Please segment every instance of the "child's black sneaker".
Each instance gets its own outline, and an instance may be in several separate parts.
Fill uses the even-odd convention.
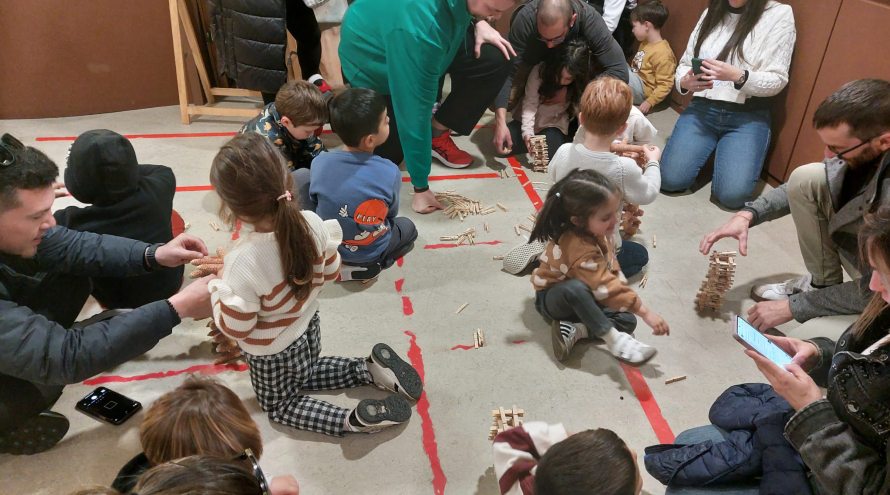
[[[573,323],[565,321],[554,320],[551,325],[552,343],[555,357],[558,361],[562,362],[566,360],[570,354],[575,344],[580,338],[580,332],[576,325],[583,325],[579,323]]]
[[[367,367],[374,381],[374,385],[382,389],[398,393],[410,400],[418,401],[423,391],[423,384],[419,375],[412,365],[400,358],[391,347],[383,343],[378,343],[373,347],[371,355],[367,361]]]
[[[375,433],[388,427],[407,422],[411,415],[411,407],[407,400],[398,394],[393,394],[383,400],[368,399],[362,400],[350,414],[347,421],[348,431],[360,433]]]
[[[46,451],[57,444],[66,434],[70,425],[68,420],[61,414],[51,411],[45,411],[29,419],[16,428],[0,433],[0,453],[16,455],[30,455]]]

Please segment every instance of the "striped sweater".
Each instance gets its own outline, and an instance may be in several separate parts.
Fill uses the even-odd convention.
[[[316,251],[324,253],[316,259],[313,267],[312,290],[306,299],[298,299],[285,278],[275,233],[249,233],[226,255],[222,277],[209,283],[214,320],[220,331],[238,342],[242,350],[253,355],[271,355],[281,352],[303,334],[319,306],[317,298],[323,286],[337,277],[340,265],[340,259],[337,249],[342,240],[342,232],[336,220],[324,221],[311,211],[302,211],[315,237]]]
[[[529,422],[519,426],[505,431],[497,435],[493,443],[494,465],[500,491],[504,495],[533,495],[535,475],[538,461],[553,445],[566,439],[568,436],[562,424],[549,425],[543,422]]]

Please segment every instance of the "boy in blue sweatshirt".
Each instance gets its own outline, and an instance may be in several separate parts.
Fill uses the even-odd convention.
[[[355,88],[346,90],[331,101],[329,110],[332,129],[342,140],[345,148],[319,154],[312,162],[309,191],[310,201],[317,205],[315,211],[322,219],[337,219],[343,231],[343,242],[339,249],[342,260],[340,280],[368,280],[377,277],[382,269],[388,268],[399,258],[410,252],[417,237],[417,231],[411,219],[397,216],[402,178],[400,169],[391,161],[373,154],[374,149],[386,141],[389,135],[389,119],[384,98],[371,89]]]

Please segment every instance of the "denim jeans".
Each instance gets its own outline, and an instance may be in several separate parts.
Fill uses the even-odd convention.
[[[583,282],[577,279],[569,279],[542,290],[536,291],[535,307],[538,312],[548,320],[556,320],[582,323],[587,327],[590,337],[600,337],[608,332],[612,328],[622,332],[632,334],[636,326],[637,322],[635,315],[628,312],[620,312],[601,305],[596,301],[589,287]]]
[[[759,483],[750,483],[750,484],[730,485],[717,485],[705,487],[674,487],[668,486],[665,495],[759,495]],[[727,434],[724,430],[712,425],[691,428],[679,434],[673,443],[680,444],[695,444],[704,442],[710,440],[716,442],[720,442],[726,439]]]
[[[662,190],[668,192],[684,191],[691,186],[711,155],[715,153],[712,193],[720,204],[728,208],[737,209],[750,199],[761,172],[770,140],[770,113],[768,108],[752,109],[733,104],[695,97],[685,111],[681,114],[667,143],[661,161]]]

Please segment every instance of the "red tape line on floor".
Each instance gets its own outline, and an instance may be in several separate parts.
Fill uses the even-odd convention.
[[[196,365],[185,369],[156,372],[139,375],[127,376],[105,375],[85,380],[83,384],[93,386],[108,383],[121,383],[150,380],[170,377],[182,374],[187,374],[196,373],[208,375],[213,375],[228,371],[246,371],[249,366],[245,363],[239,363],[235,364],[226,364],[218,365],[212,364]]]
[[[645,379],[637,368],[620,363],[623,371],[654,432],[661,443],[673,443],[674,435],[667,421],[662,414],[661,410],[650,389]],[[534,188],[521,165],[515,157],[509,157],[508,160],[514,173],[536,210],[540,210],[543,205],[540,197]]]
[[[474,245],[497,245],[503,242],[495,239],[494,241],[490,241],[476,242],[473,244],[464,243],[460,244],[452,243],[430,244],[424,246],[424,249],[441,249],[445,248],[468,247]]]
[[[467,174],[459,174],[445,175],[429,176],[427,180],[431,181],[457,180],[476,179],[481,179],[502,178],[496,173],[469,173]],[[402,176],[402,182],[410,182],[410,176]]]
[[[447,481],[439,459],[434,427],[429,412],[430,405],[425,390],[417,403],[417,413],[421,416],[422,426],[422,440],[424,451],[429,459],[433,477],[432,484],[436,495],[444,494]],[[422,351],[416,342],[417,338],[412,331],[403,331],[410,339],[410,345],[408,353],[409,360],[420,376],[421,380],[426,384]]]
[[[402,296],[403,313],[405,316],[409,316],[413,315],[414,311],[413,309],[413,305],[410,298],[406,296]]]
[[[620,363],[625,375],[630,383],[635,395],[642,407],[660,443],[673,443],[675,438],[674,434],[668,423],[664,417],[659,406],[639,369],[624,363]]]

